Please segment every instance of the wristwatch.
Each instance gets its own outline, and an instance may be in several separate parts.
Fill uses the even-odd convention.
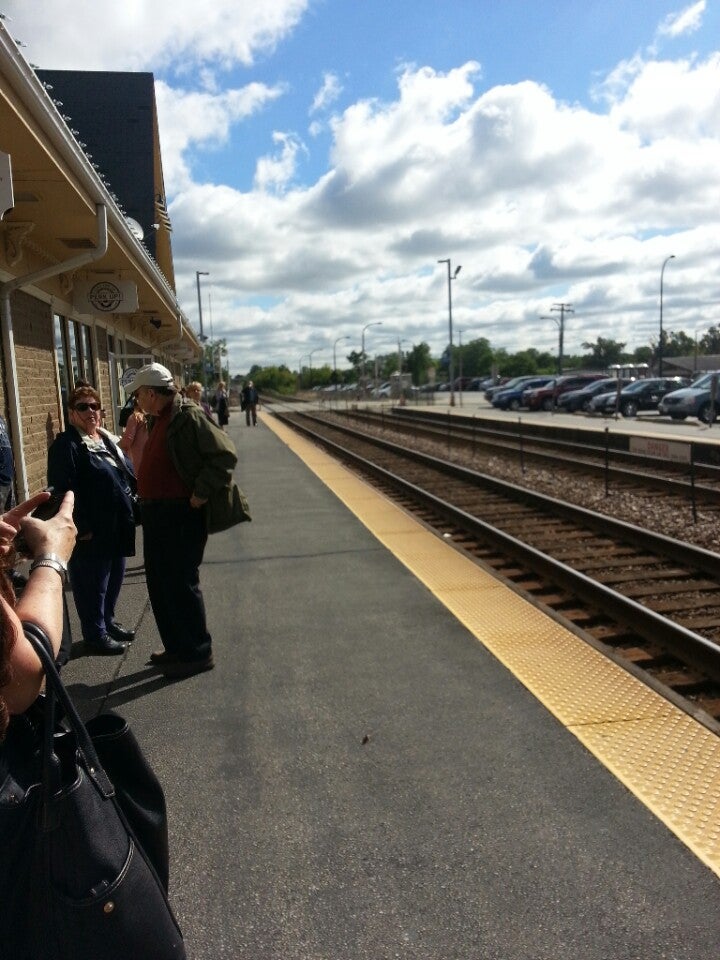
[[[51,553],[34,558],[30,566],[29,571],[31,574],[37,567],[46,567],[54,569],[61,577],[65,582],[67,579],[67,565],[57,554]]]

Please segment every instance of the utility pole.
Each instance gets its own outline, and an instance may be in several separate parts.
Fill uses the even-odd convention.
[[[561,317],[551,316],[541,316],[540,319],[550,319],[557,324],[559,332],[558,363],[558,375],[562,374],[563,359],[564,351],[564,338],[565,318],[566,314],[574,314],[574,310],[571,304],[567,303],[555,303],[551,308],[551,314],[558,311]]]

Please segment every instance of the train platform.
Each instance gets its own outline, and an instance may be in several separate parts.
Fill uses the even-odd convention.
[[[129,719],[166,788],[171,828],[171,894],[192,960],[643,960],[715,957],[720,937],[720,740],[569,632],[272,416],[263,414],[257,428],[245,428],[234,415],[229,430],[240,454],[237,475],[250,500],[253,522],[210,538],[201,576],[217,664],[213,672],[169,683],[145,662],[158,641],[138,557],[130,562],[119,615],[139,632],[125,658],[87,658],[79,641],[63,676],[86,715],[112,707]]]

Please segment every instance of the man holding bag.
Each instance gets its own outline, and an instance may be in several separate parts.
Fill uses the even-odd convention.
[[[207,629],[204,602],[200,586],[199,569],[208,535],[249,519],[246,502],[231,477],[237,458],[234,446],[226,434],[210,421],[196,404],[181,397],[169,370],[160,364],[152,363],[141,368],[125,389],[136,396],[139,407],[148,417],[149,435],[138,474],[138,495],[140,499],[146,576],[149,597],[164,649],[151,654],[150,660],[169,678],[182,678],[213,668],[212,639]]]

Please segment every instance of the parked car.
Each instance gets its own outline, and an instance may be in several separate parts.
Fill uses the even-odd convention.
[[[487,388],[484,395],[486,400],[491,402],[494,395],[501,389],[510,389],[534,378],[535,375],[526,375],[513,378],[502,378],[498,384]]]
[[[712,371],[703,375],[687,387],[679,389],[665,395],[660,402],[658,408],[661,414],[667,415],[676,420],[682,420],[691,415],[706,423],[711,422],[711,393],[713,376],[717,377],[720,382],[720,371]],[[716,395],[716,410],[720,405],[720,395]],[[720,386],[717,393],[720,394]]]
[[[615,391],[599,395],[594,402],[593,406],[594,412],[603,413],[613,413],[617,408],[624,417],[632,417],[642,410],[657,410],[659,401],[667,394],[689,384],[685,378],[652,378],[637,380],[622,389],[619,395]]]
[[[491,377],[475,377],[470,382],[467,388],[468,391],[483,391],[495,385],[495,378]]]
[[[507,386],[498,391],[492,398],[492,406],[501,409],[517,410],[524,405],[523,397],[527,390],[542,386],[548,383],[552,378],[547,376],[533,378],[513,388],[508,389]]]
[[[389,396],[389,393],[391,385],[390,381],[386,381],[381,383],[374,387],[371,391],[371,396],[377,398],[387,396]]]
[[[591,400],[598,395],[613,390],[617,390],[617,378],[608,377],[590,383],[580,389],[570,390],[560,395],[557,402],[557,407],[565,412],[588,411]],[[634,381],[630,379],[620,379],[621,387],[627,386]]]
[[[536,388],[529,392],[525,398],[525,405],[531,410],[553,410],[560,395],[565,392],[579,388],[590,383],[605,378],[602,373],[597,374],[568,374],[555,377],[543,387]]]

